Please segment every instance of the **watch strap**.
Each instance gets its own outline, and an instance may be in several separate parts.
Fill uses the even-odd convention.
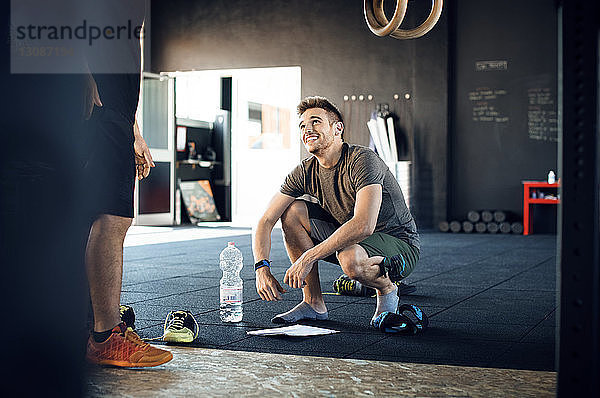
[[[265,259],[258,261],[254,266],[256,272],[259,268],[266,267],[270,267],[271,262],[268,260]]]

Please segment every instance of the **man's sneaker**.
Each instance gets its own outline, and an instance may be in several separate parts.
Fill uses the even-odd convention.
[[[163,340],[167,342],[176,343],[188,343],[193,341],[198,335],[198,324],[190,311],[171,311],[167,316],[164,326]]]
[[[138,335],[130,328],[121,323],[113,328],[110,336],[106,341],[98,343],[90,336],[88,340],[86,358],[88,362],[100,365],[109,365],[121,367],[151,367],[160,365],[170,361],[173,357],[172,352],[154,347],[142,341]]]
[[[374,296],[376,293],[375,289],[362,285],[360,282],[350,279],[347,275],[343,274],[333,283],[333,290],[341,295],[359,296],[370,297]],[[409,285],[400,281],[393,282],[398,288],[397,292],[398,296],[408,295],[416,291],[416,287],[413,285]]]
[[[338,279],[334,281],[333,286],[333,290],[341,295],[358,296],[369,297],[375,295],[375,289],[362,285],[361,283],[355,280],[350,279],[346,274],[342,274]]]
[[[135,316],[134,311],[132,307],[127,305],[120,305],[120,318],[123,323],[128,327],[133,328],[131,329],[135,330]]]

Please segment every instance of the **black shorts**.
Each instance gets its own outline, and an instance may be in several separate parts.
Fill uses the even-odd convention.
[[[367,253],[369,257],[379,256],[386,257],[396,256],[398,255],[402,256],[404,266],[401,277],[406,278],[413,270],[419,258],[419,250],[406,242],[400,239],[382,232],[374,232],[373,234],[358,243]],[[311,230],[310,237],[315,245],[323,241],[333,234],[341,225],[326,211],[317,204],[311,202],[305,201],[308,211]],[[338,264],[337,255],[333,254],[323,260]]]
[[[102,214],[133,218],[134,213],[135,159],[133,144],[133,122],[112,109],[104,107],[100,108],[96,107],[90,119],[86,124],[89,143],[88,151],[89,155],[84,168],[87,192],[86,191],[89,218],[92,222]]]

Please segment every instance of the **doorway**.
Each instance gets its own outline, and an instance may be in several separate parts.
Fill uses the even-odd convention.
[[[273,67],[245,69],[178,72],[169,74],[175,77],[175,118],[211,122],[217,120],[222,111],[223,105],[222,79],[231,77],[231,91],[230,95],[231,109],[230,117],[231,129],[229,166],[231,181],[231,221],[233,225],[246,226],[254,225],[262,213],[271,197],[279,188],[288,172],[299,162],[301,154],[299,134],[297,127],[295,108],[301,98],[301,67]]]

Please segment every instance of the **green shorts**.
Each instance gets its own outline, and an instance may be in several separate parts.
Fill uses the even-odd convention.
[[[367,251],[369,257],[379,256],[386,257],[401,255],[403,259],[404,268],[401,275],[404,279],[412,273],[419,258],[419,250],[408,243],[400,239],[382,232],[375,232],[362,241],[357,243]],[[306,202],[309,215],[311,229],[310,236],[314,243],[317,244],[323,241],[333,234],[340,226],[334,218],[318,205],[310,202]],[[336,256],[333,254],[323,260],[333,263],[340,264]]]
[[[404,267],[400,277],[405,278],[412,273],[419,258],[419,250],[408,243],[400,239],[384,233],[376,232],[359,243],[358,244],[365,249],[369,257],[379,256],[388,257],[398,255],[402,255]]]

